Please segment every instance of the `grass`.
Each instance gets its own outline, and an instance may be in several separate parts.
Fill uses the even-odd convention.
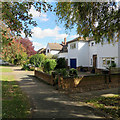
[[[3,75],[2,78],[2,118],[29,118],[30,116],[30,104],[28,98],[26,96],[21,90],[19,86],[15,80],[14,82],[14,76],[12,75]],[[8,71],[7,67],[5,71]]]
[[[113,95],[115,96],[105,97],[101,97],[89,100],[86,102],[96,108],[101,110],[102,111],[106,112],[108,114],[112,117],[118,119],[120,119],[120,112],[119,114],[120,110],[120,96],[118,95]]]
[[[0,72],[12,72],[12,69],[8,68],[6,68],[0,67]]]

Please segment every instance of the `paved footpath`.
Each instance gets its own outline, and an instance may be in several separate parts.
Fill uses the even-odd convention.
[[[110,119],[107,115],[102,113],[102,112],[96,110],[85,103],[83,102],[72,100],[70,96],[66,95],[65,94],[60,92],[53,87],[49,85],[48,85],[34,77],[34,72],[32,71],[24,71],[20,70],[20,67],[10,67],[15,71],[11,73],[14,74],[16,79],[18,82],[23,91],[27,94],[30,99],[32,103],[32,105],[31,107],[33,112],[32,117],[35,118],[73,118],[78,118],[81,120],[83,119],[88,120],[110,120]]]

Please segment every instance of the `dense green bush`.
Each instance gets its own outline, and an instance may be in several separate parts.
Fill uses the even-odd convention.
[[[56,69],[66,68],[67,66],[65,58],[58,58],[57,60],[57,64]]]
[[[78,71],[76,69],[72,68],[71,68],[69,72],[69,75],[72,76],[76,76],[77,78],[78,74]]]
[[[30,58],[30,62],[29,60],[30,64],[31,64],[35,65],[37,67],[41,67],[43,62],[45,59],[45,55],[43,54],[34,54],[36,55],[32,55]]]
[[[53,59],[46,59],[44,62],[44,71],[48,73],[50,73],[50,71],[54,70],[54,69],[56,66],[56,61]]]
[[[63,69],[58,69],[56,70],[57,74],[61,74],[64,78],[65,77],[69,75],[67,69],[65,68]]]

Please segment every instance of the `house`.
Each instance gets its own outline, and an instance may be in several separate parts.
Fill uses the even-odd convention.
[[[44,48],[42,48],[38,50],[37,53],[38,54],[46,54],[46,49]]]
[[[46,49],[46,55],[52,54],[53,55],[57,55],[60,51],[60,49],[61,51],[63,46],[61,44],[57,43],[48,43]]]
[[[77,38],[76,38],[66,43],[68,43],[68,66],[71,68],[77,68],[81,66],[86,67],[90,66],[89,65],[89,46],[88,48],[89,44],[89,41],[93,39],[86,38],[86,40],[83,39],[85,38],[81,38],[79,37]]]
[[[80,37],[76,38],[68,42],[67,41],[68,47],[68,66],[71,68],[77,68],[81,66],[86,67],[94,67],[98,69],[106,69],[106,66],[108,66],[108,64],[115,63],[116,65],[116,67],[120,67],[120,41],[114,43],[114,45],[112,44],[113,43],[109,44],[106,42],[102,45],[101,43],[97,43],[96,45],[95,41],[91,38],[86,38],[86,41],[83,37]]]

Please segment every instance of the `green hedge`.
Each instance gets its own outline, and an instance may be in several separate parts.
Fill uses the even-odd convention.
[[[45,60],[43,66],[44,64],[44,71],[48,73],[53,70],[54,70],[55,66],[56,68],[56,64],[57,64],[55,59],[47,59]]]

